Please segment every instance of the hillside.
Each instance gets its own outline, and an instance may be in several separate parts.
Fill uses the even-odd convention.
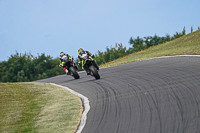
[[[181,55],[200,55],[200,30],[197,30],[197,31],[181,37],[177,39],[170,41],[166,43],[151,47],[145,50],[135,53],[129,55],[107,63],[102,65],[99,66],[101,67],[106,67],[119,65],[128,63],[133,62],[139,61],[141,60],[148,59],[156,57],[166,56]]]

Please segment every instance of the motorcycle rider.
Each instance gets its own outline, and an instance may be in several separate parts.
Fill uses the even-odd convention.
[[[72,64],[76,65],[75,64],[73,61],[73,57],[72,59],[68,54],[63,53],[65,52],[60,52],[60,63],[59,67],[62,67],[65,71],[67,75],[70,75],[70,73],[68,69],[69,69],[66,65],[66,61],[65,63],[62,58],[65,54],[72,62]]]
[[[94,58],[94,54],[93,56],[89,51],[85,51],[81,48],[78,49],[78,55],[79,53],[78,58],[78,62],[79,60],[78,64],[79,66],[83,66],[81,67],[86,71],[87,75],[90,75],[90,73],[88,69],[84,64],[84,60],[81,58],[82,54],[86,54],[86,53],[93,58]],[[94,65],[97,69],[98,71],[99,69],[98,64],[97,66],[95,59],[94,61]]]

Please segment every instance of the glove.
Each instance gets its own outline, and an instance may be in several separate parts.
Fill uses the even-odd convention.
[[[60,67],[62,67],[61,63],[59,66]]]

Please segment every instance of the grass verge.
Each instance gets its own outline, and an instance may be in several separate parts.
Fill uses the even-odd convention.
[[[73,95],[65,89],[54,86],[49,84],[41,83],[0,83],[0,120],[1,118],[0,125],[0,132],[9,133],[21,133],[25,132],[34,133],[46,132],[50,133],[54,132],[58,133],[71,133],[75,132],[80,120],[82,113],[82,104],[80,98],[75,95]]]
[[[166,43],[151,47],[145,50],[131,54],[122,58],[112,61],[102,65],[99,66],[102,67],[106,67],[119,65],[128,63],[133,62],[139,61],[141,60],[148,59],[156,57],[166,56],[181,55],[187,55],[185,54],[194,55],[199,55],[200,53],[200,30],[197,30],[197,31],[181,37],[177,39],[170,41]]]

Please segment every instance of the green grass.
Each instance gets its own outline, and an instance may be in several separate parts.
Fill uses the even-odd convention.
[[[107,64],[100,65],[100,67],[106,67],[119,65],[128,63],[133,62],[139,61],[141,60],[148,59],[156,57],[166,56],[181,55],[187,55],[185,54],[194,55],[200,55],[200,30],[197,30],[197,31],[181,37],[177,39],[170,41],[166,43],[151,47],[145,50],[135,53],[129,55],[122,58],[120,58],[111,62],[105,63]]]
[[[46,132],[51,133],[53,132],[58,133],[71,133],[75,132],[80,120],[83,108],[82,107],[80,98],[72,94],[64,89],[48,84],[42,83],[0,83],[0,132],[9,133],[27,133],[25,132],[34,133]],[[102,65],[100,67],[114,66],[128,63],[146,59],[157,57],[189,54],[192,55],[200,55],[200,30],[195,32],[184,36],[172,41],[166,43],[151,47],[143,51],[138,52]]]
[[[66,90],[49,84],[41,83],[0,83],[0,121],[0,132],[9,133],[27,133],[25,132],[34,133],[46,132],[50,133],[54,132],[65,133],[71,133],[75,132],[80,120],[82,112],[82,105],[80,98],[72,94]]]

